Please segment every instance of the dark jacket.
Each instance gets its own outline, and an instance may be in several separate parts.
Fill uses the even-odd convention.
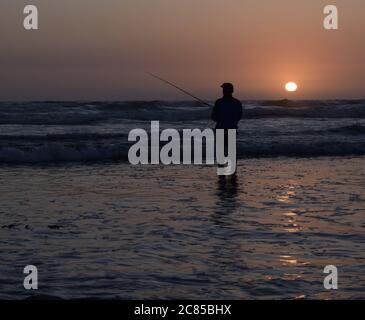
[[[212,119],[216,122],[216,129],[237,129],[238,123],[242,117],[242,105],[240,101],[232,97],[224,97],[217,100],[213,109],[212,115]]]

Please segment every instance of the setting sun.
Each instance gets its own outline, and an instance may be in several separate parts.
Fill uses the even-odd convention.
[[[298,87],[296,83],[292,82],[288,82],[285,86],[285,89],[290,92],[294,92],[297,91]]]

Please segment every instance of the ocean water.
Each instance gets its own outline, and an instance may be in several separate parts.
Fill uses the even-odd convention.
[[[203,129],[214,126],[209,120],[210,109],[194,102],[156,102],[44,102],[22,103],[0,103],[0,163],[47,163],[77,161],[126,161],[129,147],[127,139],[130,130],[136,128],[150,129],[150,121],[159,120],[162,128],[175,128],[181,130],[185,128],[198,128]],[[348,101],[339,100],[337,101],[244,101],[244,119],[240,124],[238,135],[238,156],[242,158],[284,156],[308,157],[325,156],[365,155],[365,100]]]
[[[21,299],[36,295],[47,295],[64,298],[189,299],[365,299],[365,223],[365,101],[333,101],[245,101],[244,119],[240,124],[238,135],[238,180],[220,180],[216,174],[216,168],[209,166],[131,166],[127,161],[129,130],[137,128],[149,129],[151,120],[159,120],[162,128],[210,128],[209,109],[193,102],[41,102],[0,104],[0,299]],[[23,289],[23,268],[30,264],[37,265],[39,273],[39,290],[31,293]],[[326,265],[337,265],[339,272],[339,290],[329,292],[323,288],[323,270]]]
[[[62,298],[187,299],[365,299],[365,157],[336,157],[331,158],[271,158],[239,160],[237,181],[217,179],[215,167],[205,166],[150,166],[132,167],[125,163],[74,165],[18,166],[0,167],[1,220],[0,225],[0,299],[21,299],[37,295],[45,295]],[[37,265],[39,276],[39,290],[30,292],[23,289],[23,267],[29,264]],[[339,289],[331,291],[323,289],[324,269],[328,264],[338,267]]]

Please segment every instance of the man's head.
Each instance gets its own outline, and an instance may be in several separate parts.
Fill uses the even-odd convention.
[[[225,83],[223,84],[222,84],[221,88],[223,88],[223,95],[226,96],[232,96],[232,95],[234,91],[234,87],[232,83]]]

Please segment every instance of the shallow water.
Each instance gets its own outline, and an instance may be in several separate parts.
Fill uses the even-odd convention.
[[[39,289],[36,293],[68,298],[95,297],[99,298],[260,299],[302,298],[315,299],[365,298],[365,237],[364,233],[365,195],[365,157],[356,158],[278,159],[253,159],[240,161],[237,181],[218,180],[214,168],[205,166],[132,167],[127,164],[105,164],[49,166],[0,166],[1,219],[0,224],[0,298],[24,298],[33,294],[23,289],[23,267],[33,263],[39,270]],[[339,268],[339,290],[330,292],[323,288],[324,266],[332,264]]]

